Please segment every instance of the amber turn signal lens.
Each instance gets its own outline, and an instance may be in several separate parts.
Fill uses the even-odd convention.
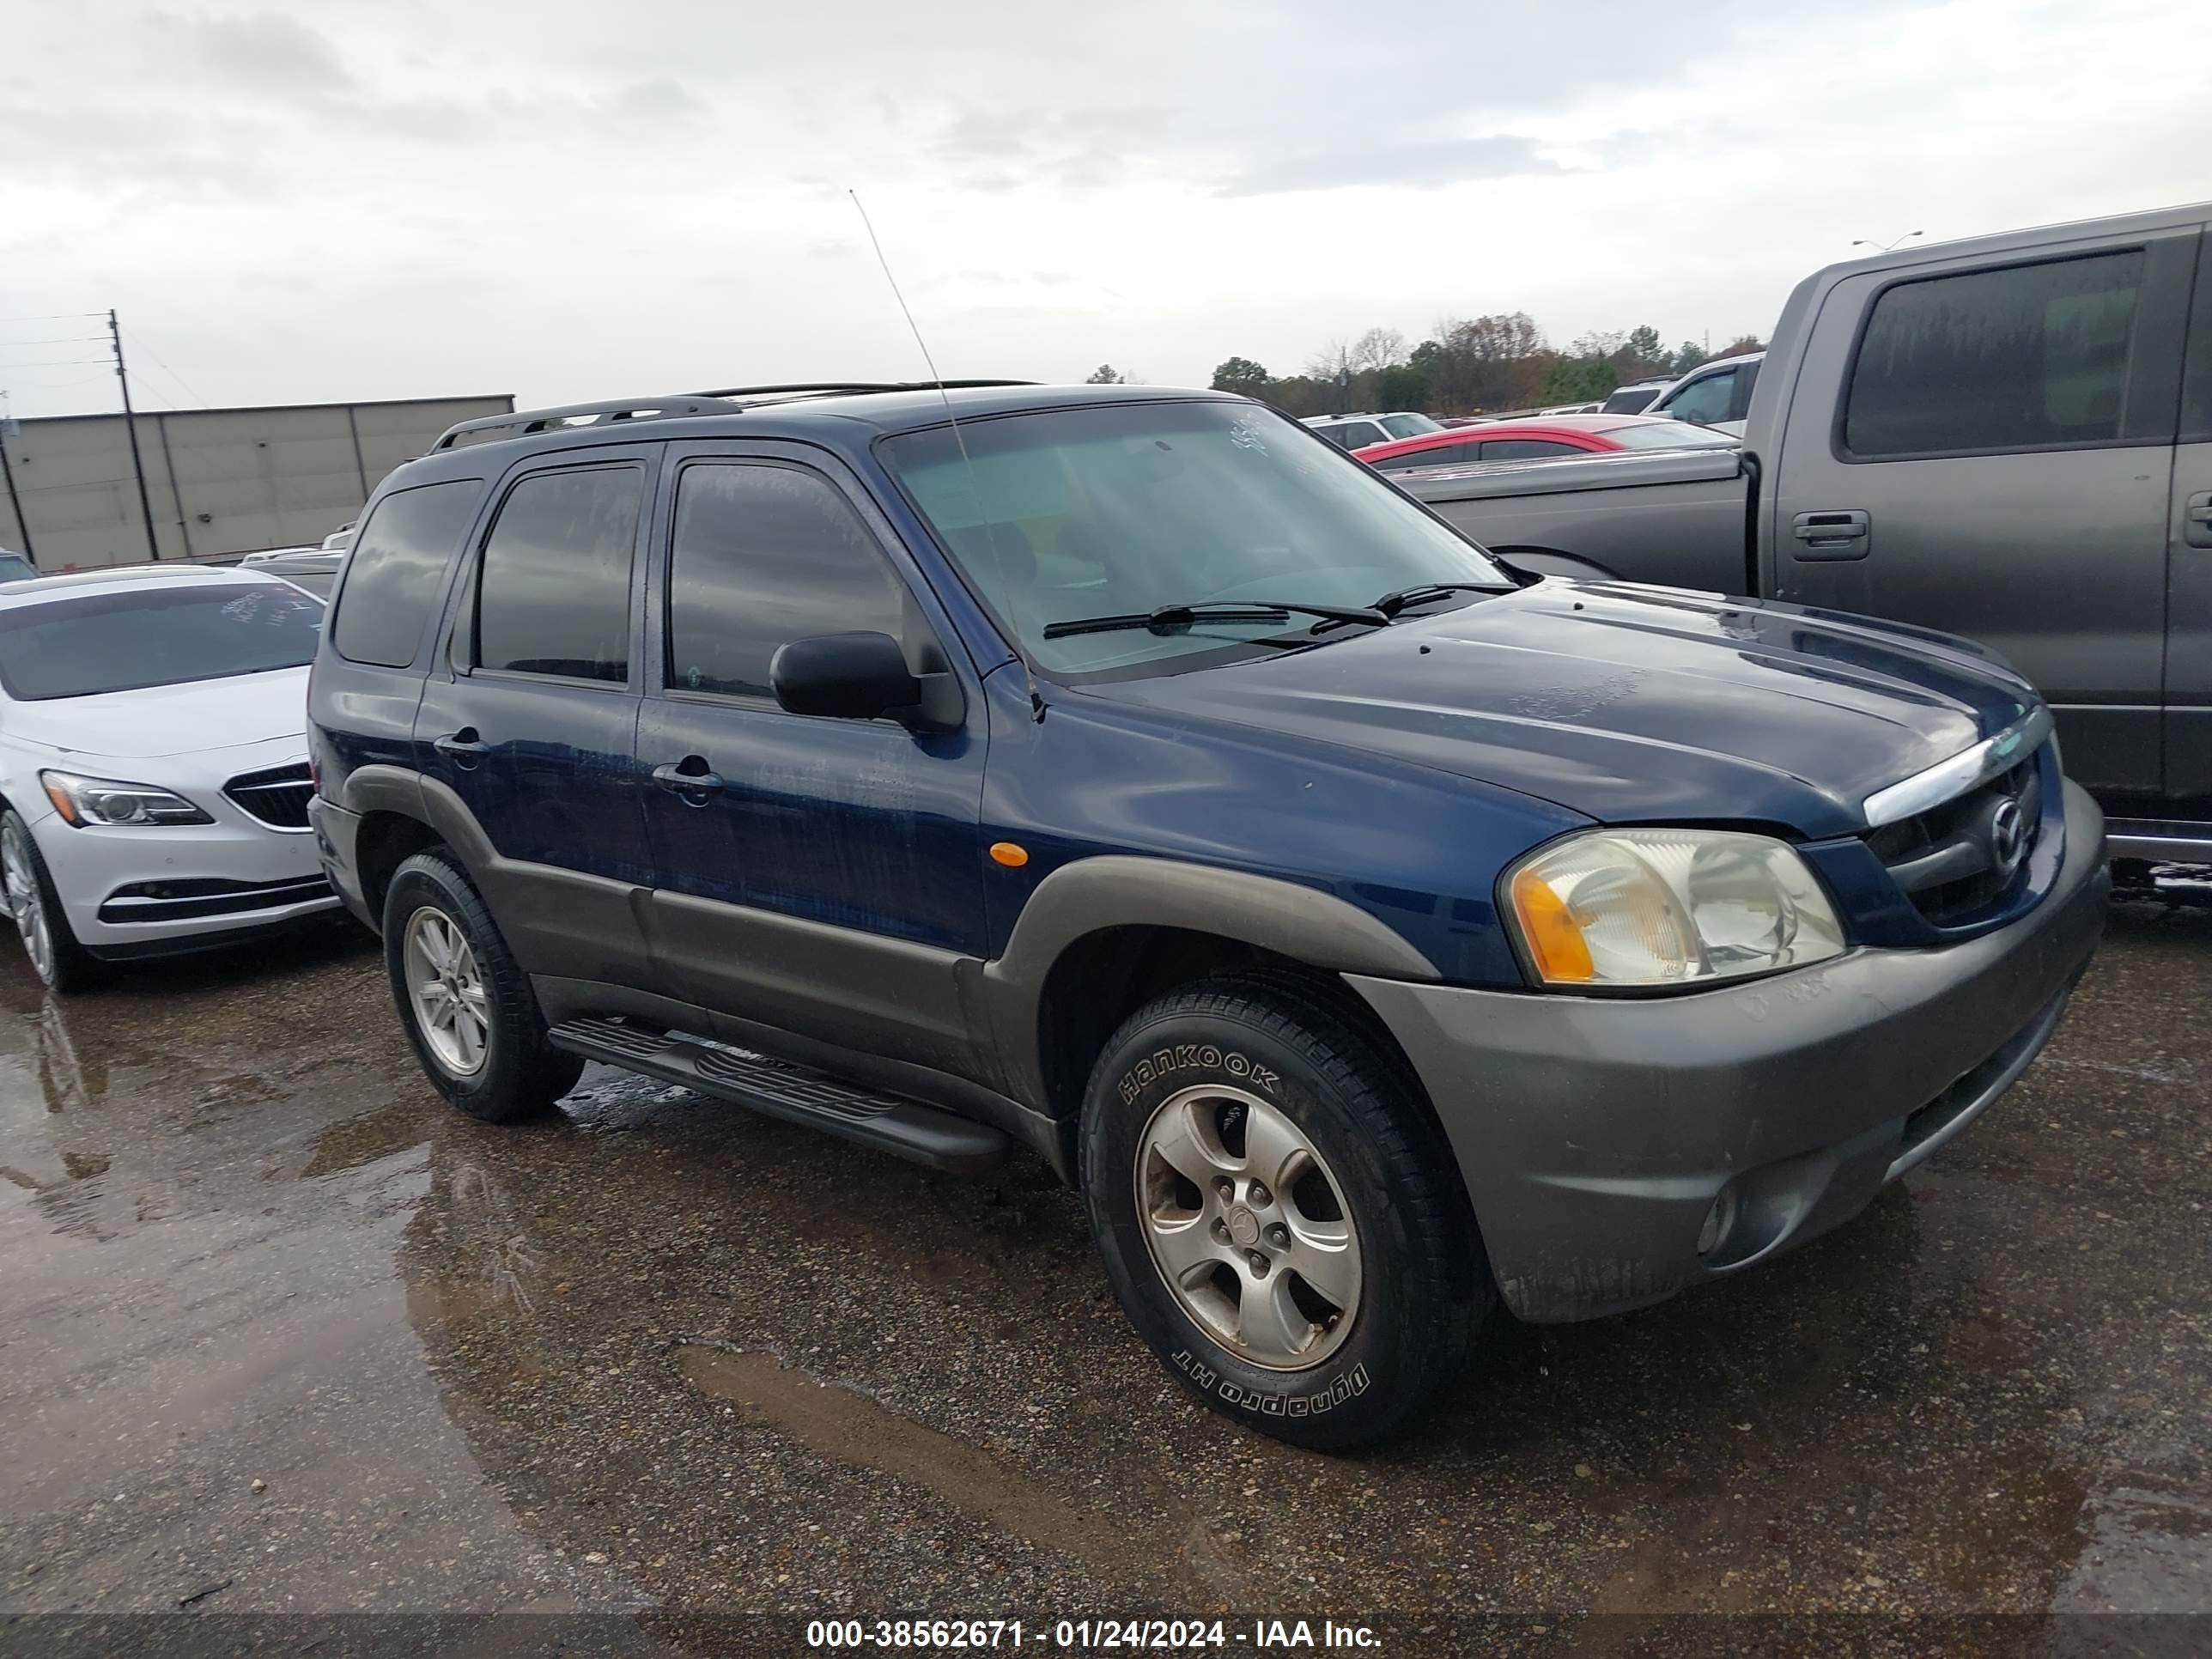
[[[1008,842],[993,843],[989,849],[990,857],[1001,866],[1017,868],[1026,865],[1030,856],[1026,849],[1018,844]]]
[[[1581,930],[1565,901],[1532,869],[1523,869],[1512,880],[1512,896],[1523,938],[1541,979],[1551,983],[1587,983],[1596,977],[1594,963]]]

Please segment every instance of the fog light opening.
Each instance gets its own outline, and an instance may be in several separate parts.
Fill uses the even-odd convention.
[[[1716,1197],[1704,1221],[1697,1243],[1697,1254],[1702,1258],[1711,1256],[1723,1245],[1735,1228],[1738,1212],[1738,1201],[1735,1183],[1723,1187]]]

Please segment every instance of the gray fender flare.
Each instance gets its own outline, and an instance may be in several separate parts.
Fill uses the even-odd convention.
[[[1048,975],[1066,949],[1088,934],[1122,926],[1157,926],[1206,933],[1266,949],[1321,969],[1431,982],[1442,976],[1426,956],[1380,920],[1328,892],[1279,878],[1156,858],[1102,854],[1061,866],[1040,882],[1022,908],[1003,954],[983,965],[981,976],[993,1037],[998,1046],[1010,1094],[1036,1109],[1048,1110],[1039,1031],[1040,1005]]]

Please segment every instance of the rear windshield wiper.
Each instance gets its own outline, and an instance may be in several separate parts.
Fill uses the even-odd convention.
[[[1378,627],[1386,625],[1389,616],[1378,607],[1322,605],[1268,601],[1204,601],[1160,606],[1147,612],[1109,615],[1051,623],[1042,630],[1044,639],[1055,639],[1072,635],[1144,629],[1161,635],[1178,631],[1202,623],[1286,623],[1293,613],[1316,617],[1332,623],[1358,623]]]
[[[1518,591],[1512,584],[1458,582],[1432,582],[1416,585],[1392,591],[1372,601],[1370,609],[1388,619],[1395,619],[1403,610],[1460,592],[1501,593]],[[1316,623],[1310,631],[1318,635],[1338,624],[1333,617]]]

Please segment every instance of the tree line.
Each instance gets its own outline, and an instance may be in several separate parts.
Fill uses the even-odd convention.
[[[1691,341],[1668,351],[1656,330],[1647,325],[1620,331],[1587,332],[1563,349],[1550,346],[1537,323],[1525,311],[1446,320],[1409,349],[1401,331],[1373,327],[1350,341],[1333,341],[1298,374],[1279,377],[1249,357],[1231,356],[1213,371],[1212,387],[1255,397],[1299,417],[1352,410],[1417,410],[1437,416],[1486,413],[1602,398],[1620,385],[1644,379],[1681,374],[1711,359],[1762,349],[1757,336],[1744,336],[1711,353]],[[1094,382],[1124,380],[1109,364],[1088,377]]]

